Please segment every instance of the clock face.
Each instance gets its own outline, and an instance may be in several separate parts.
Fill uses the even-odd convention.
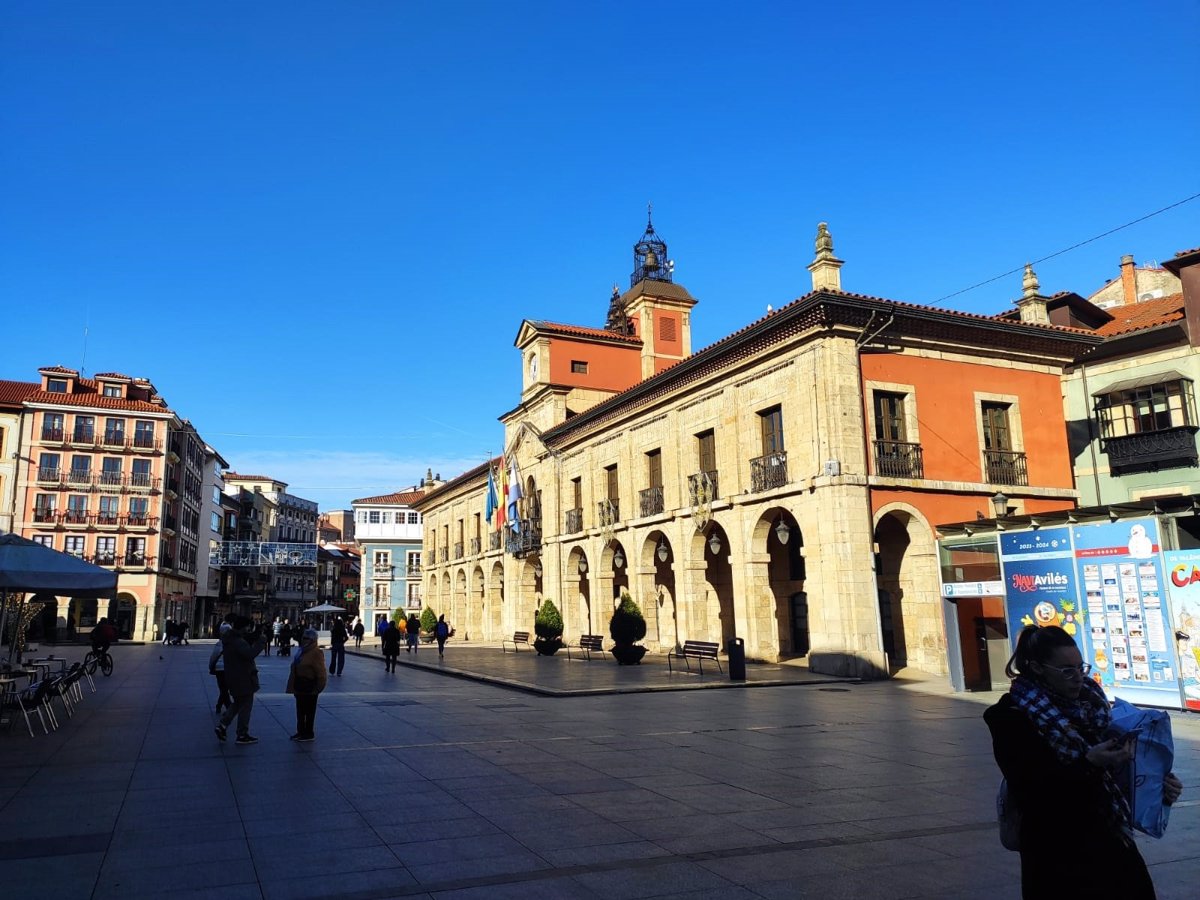
[[[531,356],[529,363],[529,372],[531,380],[536,380],[538,376],[539,365],[537,356]]]

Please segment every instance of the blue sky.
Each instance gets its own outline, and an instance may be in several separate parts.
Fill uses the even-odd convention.
[[[11,0],[0,6],[0,308],[5,325],[0,378],[35,380],[37,367],[53,364],[146,377],[240,471],[274,475],[325,509],[416,482],[429,467],[449,478],[501,449],[499,414],[518,402],[521,363],[512,344],[522,317],[602,325],[612,283],[626,288],[648,201],[676,264],[675,275],[700,301],[692,321],[697,350],[807,291],[816,222],[829,221],[847,290],[918,303],[930,302],[1200,192],[1199,5],[1192,0],[1146,3],[670,3],[159,2]],[[1090,293],[1117,274],[1121,254],[1157,261],[1200,243],[1200,199],[1037,266],[1043,290]],[[1021,289],[1016,275],[947,301],[955,309],[1001,311]]]

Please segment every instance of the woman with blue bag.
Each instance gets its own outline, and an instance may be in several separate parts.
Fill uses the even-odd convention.
[[[1008,800],[1019,814],[1022,898],[1119,897],[1123,900],[1154,900],[1155,892],[1147,867],[1132,838],[1130,806],[1114,774],[1132,758],[1137,733],[1111,738],[1112,712],[1101,687],[1087,677],[1090,671],[1073,638],[1058,626],[1028,626],[1022,631],[1005,672],[1013,679],[1009,692],[983,714],[993,738],[994,755],[1007,783]],[[1164,804],[1176,801],[1183,786],[1173,774],[1163,780]]]

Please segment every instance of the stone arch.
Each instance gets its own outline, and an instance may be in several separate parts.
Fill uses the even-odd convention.
[[[445,571],[442,575],[436,606],[428,603],[427,606],[431,606],[434,612],[439,615],[448,612],[446,608],[450,603],[452,595],[451,578],[449,571]]]
[[[729,639],[737,635],[731,560],[733,545],[723,525],[714,520],[703,530],[695,530],[689,539],[688,554],[688,580],[691,598],[680,605],[685,607],[680,616],[679,633],[676,638],[677,644],[687,639],[719,642],[723,650]]]
[[[425,606],[435,607],[438,603],[438,598],[440,581],[436,573],[430,573],[428,586],[423,600],[422,611]]]
[[[574,628],[578,628],[581,633],[607,633],[596,629],[606,629],[608,618],[611,611],[611,604],[606,607],[603,602],[598,604],[593,601],[593,582],[595,574],[592,570],[592,563],[583,547],[575,546],[568,553],[562,582],[565,590],[571,595],[569,620]],[[562,606],[564,613],[564,620],[568,618],[567,610],[568,605],[565,601]],[[587,572],[580,572],[580,561],[586,562]]]
[[[615,539],[602,548],[594,579],[599,597],[615,600],[622,589],[629,590],[629,562],[628,555],[621,541]],[[616,565],[619,558],[621,565]]]
[[[757,562],[748,567],[751,571],[751,587],[748,597],[748,643],[753,640],[752,654],[760,658],[775,660],[805,655],[808,650],[808,600],[805,588],[806,566],[803,532],[794,513],[785,506],[764,509],[753,525],[750,540],[753,555]]]
[[[467,573],[465,568],[459,568],[455,576],[455,589],[450,608],[445,614],[452,628],[462,629],[464,639],[469,639],[469,632],[467,620]]]
[[[486,584],[482,567],[477,564],[471,573],[465,623],[466,627],[466,638],[477,641],[485,639]]]
[[[890,503],[876,512],[874,534],[882,641],[892,670],[908,665],[933,675],[947,672],[946,647],[938,574],[936,546],[932,529],[919,510],[905,503]]]
[[[533,631],[535,616],[540,604],[542,578],[545,576],[544,568],[540,577],[537,573],[538,567],[544,565],[538,557],[527,557],[518,561],[517,601],[513,604],[514,622],[514,630]]]
[[[647,627],[646,644],[662,647],[673,647],[675,643],[676,598],[677,594],[676,566],[679,562],[677,552],[668,535],[660,529],[654,529],[647,534],[638,553],[638,571],[631,574],[631,592],[642,608]]]
[[[504,579],[504,570],[503,563],[497,559],[492,566],[487,589],[487,612],[486,617],[488,633],[491,639],[497,639],[503,635]]]

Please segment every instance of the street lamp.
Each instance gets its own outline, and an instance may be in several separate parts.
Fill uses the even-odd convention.
[[[1008,497],[1001,492],[997,492],[991,499],[996,519],[1006,516],[1008,512]]]
[[[543,568],[540,560],[535,562],[533,568],[534,573],[536,578],[541,578],[543,574]]]
[[[618,569],[622,568],[625,562],[625,558],[619,546],[614,554],[613,561],[614,566]]]
[[[587,574],[588,569],[588,564],[586,558],[581,556],[578,563],[578,570],[581,575]]]
[[[716,531],[713,531],[708,541],[708,546],[713,556],[716,556],[720,552],[722,545],[720,538]]]
[[[664,538],[660,538],[660,542],[657,549],[657,557],[660,562],[666,562],[669,555],[669,551]]]
[[[774,530],[776,536],[780,543],[786,545],[790,537],[790,529],[781,514],[778,520]]]

